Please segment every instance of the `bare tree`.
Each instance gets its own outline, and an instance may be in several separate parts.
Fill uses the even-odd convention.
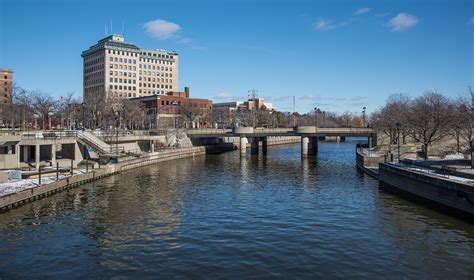
[[[390,95],[384,107],[372,114],[371,118],[372,126],[378,131],[384,134],[389,137],[390,144],[395,144],[399,141],[398,136],[398,132],[402,133],[403,144],[409,131],[409,126],[407,118],[407,114],[411,105],[411,100],[409,96],[405,94],[398,93]]]
[[[460,137],[471,149],[473,145],[473,129],[474,123],[473,102],[474,90],[472,87],[468,87],[466,94],[459,97],[455,102],[455,110],[454,112],[456,121],[454,126],[456,133],[458,142]]]
[[[82,121],[84,127],[87,123],[90,128],[94,128],[98,126],[100,121],[102,117],[102,112],[109,108],[110,108],[106,101],[106,96],[103,92],[99,92],[90,93],[84,96],[84,103],[82,104],[84,112],[84,118]]]
[[[31,92],[31,105],[34,113],[42,125],[41,128],[44,129],[47,127],[48,117],[49,119],[49,113],[53,111],[55,106],[56,102],[53,98],[49,93],[38,90]]]
[[[142,122],[145,118],[144,109],[144,107],[140,101],[136,100],[132,100],[126,99],[128,100],[122,100],[123,104],[122,108],[123,112],[122,113],[124,124],[124,125],[130,129],[135,129],[139,127],[142,123]]]
[[[407,113],[407,122],[409,126],[409,133],[415,140],[423,144],[424,150],[424,158],[428,159],[428,150],[430,145],[442,139],[447,136],[452,128],[453,120],[453,106],[451,101],[441,94],[435,91],[429,91],[412,101],[410,108]]]
[[[73,129],[73,126],[78,114],[77,111],[81,104],[80,100],[74,97],[74,92],[69,92],[65,96],[61,96],[59,100],[57,101],[57,105],[55,109],[55,114],[60,117],[61,121],[61,127],[66,127],[69,129]]]

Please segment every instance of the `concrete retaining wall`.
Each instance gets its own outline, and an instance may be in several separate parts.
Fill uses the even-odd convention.
[[[0,197],[0,211],[5,211],[13,207],[23,205],[24,203],[48,196],[66,189],[73,187],[124,171],[160,162],[200,155],[205,155],[206,151],[205,147],[194,147],[192,148],[186,148],[171,150],[165,150],[153,153],[148,156],[122,162],[116,164],[103,166],[103,167],[84,174],[75,175],[71,177],[64,178],[52,183],[43,185],[33,188],[10,194]]]
[[[425,174],[411,170],[406,169],[389,164],[380,164],[378,178],[385,183],[391,186],[401,190],[418,196],[470,214],[474,214],[474,186],[463,183],[434,176],[435,175]]]
[[[371,168],[377,168],[379,167],[379,163],[384,163],[385,160],[384,156],[373,156],[371,157],[363,154],[358,150],[356,150],[356,163],[359,168],[363,169],[364,167]]]

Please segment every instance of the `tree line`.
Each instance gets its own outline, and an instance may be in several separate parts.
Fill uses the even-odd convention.
[[[456,98],[449,98],[437,91],[428,91],[419,97],[413,98],[406,94],[399,93],[391,95],[384,106],[371,115],[370,121],[374,129],[387,137],[389,144],[406,144],[408,139],[423,145],[425,159],[428,155],[428,150],[430,146],[440,141],[451,137],[456,140],[457,146],[456,148],[459,153],[465,146],[472,150],[473,140],[473,127],[474,121],[473,105],[474,91],[472,87],[468,87],[467,91]]]
[[[30,91],[16,85],[12,88],[12,95],[6,104],[2,104],[1,115],[3,126],[12,129],[31,130],[48,129],[50,122],[52,130],[57,128],[64,129],[95,128],[101,127],[105,129],[119,127],[125,129],[125,128],[136,129],[143,126],[145,112],[142,104],[135,100],[131,100],[115,98],[109,98],[105,101],[105,96],[101,95],[97,95],[84,101],[80,98],[75,97],[73,93],[68,93],[63,96],[57,97],[53,97],[50,93],[40,90],[34,90]]]

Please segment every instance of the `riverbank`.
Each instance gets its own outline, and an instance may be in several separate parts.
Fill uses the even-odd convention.
[[[105,177],[110,176],[128,170],[156,163],[206,154],[206,147],[201,146],[199,147],[184,148],[164,150],[148,154],[135,159],[124,161],[118,163],[103,166],[99,169],[95,169],[84,173],[60,178],[52,182],[48,179],[46,179],[47,184],[37,185],[30,185],[31,187],[0,196],[0,212],[4,212],[14,207],[20,206],[28,202],[52,195],[61,191]]]

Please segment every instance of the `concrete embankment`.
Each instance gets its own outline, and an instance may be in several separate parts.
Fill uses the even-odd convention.
[[[357,167],[365,173],[379,180],[386,188],[399,191],[420,197],[431,202],[437,203],[450,208],[474,215],[474,181],[470,178],[455,176],[447,174],[442,170],[430,169],[426,167],[422,169],[413,165],[412,169],[405,161],[398,164],[390,163],[384,163],[385,159],[383,156],[371,155],[364,153],[363,149],[359,148],[356,151],[356,161]],[[428,161],[424,164],[428,166],[434,164]]]
[[[378,168],[379,164],[384,162],[385,158],[383,156],[375,155],[370,156],[363,153],[363,148],[356,147],[356,164],[357,168],[358,168],[367,174],[377,179],[378,179]]]
[[[409,193],[452,208],[474,215],[474,185],[467,183],[471,180],[463,180],[463,178],[453,178],[453,176],[448,176],[442,177],[437,174],[433,174],[426,172],[420,172],[407,168],[388,163],[379,164],[378,179],[390,186]]]
[[[0,198],[0,212],[5,211],[11,208],[24,204],[24,203],[48,196],[66,189],[73,187],[128,170],[156,163],[206,154],[206,147],[193,147],[191,148],[185,148],[169,150],[164,150],[157,152],[135,159],[125,161],[110,165],[102,166],[102,168],[93,170],[87,173],[72,176],[61,179],[49,184],[41,185],[36,187],[5,195]]]

